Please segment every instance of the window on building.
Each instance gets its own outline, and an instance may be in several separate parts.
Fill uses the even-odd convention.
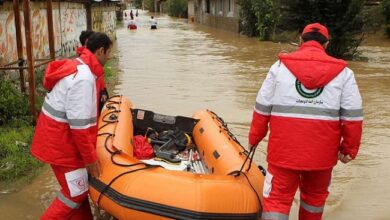
[[[210,13],[210,0],[206,0],[206,13]]]
[[[218,8],[219,15],[223,15],[223,1],[225,0],[219,0],[218,3],[219,1]]]
[[[228,10],[229,12],[234,11],[231,9],[233,9],[232,5],[233,7],[232,3],[233,5],[233,0],[228,0]]]

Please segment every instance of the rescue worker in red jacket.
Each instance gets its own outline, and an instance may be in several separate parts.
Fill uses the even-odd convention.
[[[270,125],[270,132],[267,151],[268,171],[266,175],[263,191],[264,202],[263,207],[262,219],[266,220],[273,219],[281,220],[288,219],[292,202],[298,186],[300,190],[300,200],[299,219],[321,219],[331,179],[331,173],[339,158],[342,163],[347,163],[356,157],[361,141],[363,116],[362,111],[362,102],[353,71],[347,67],[347,62],[327,55],[325,51],[329,42],[329,35],[326,27],[318,23],[314,23],[306,26],[302,32],[300,46],[298,50],[289,54],[280,54],[279,59],[271,68],[257,95],[249,135],[249,148],[255,147],[265,137]]]
[[[51,219],[93,219],[88,200],[88,173],[95,177],[99,177],[100,170],[95,149],[97,136],[97,118],[99,110],[98,102],[100,94],[96,92],[101,90],[101,84],[97,83],[103,76],[103,66],[110,57],[112,42],[106,34],[100,33],[95,33],[89,38],[86,48],[82,50],[80,56],[73,60],[64,60],[54,61],[48,65],[45,74],[43,85],[49,91],[45,98],[35,131],[31,148],[32,155],[44,162],[50,164],[53,171],[61,187],[60,192],[41,218],[42,220]]]
[[[99,111],[101,111],[106,101],[108,100],[109,96],[108,92],[105,85],[104,77],[100,77],[98,83],[102,85],[98,87],[102,89],[98,92],[100,93],[99,107]],[[87,47],[85,46],[88,41],[88,38],[95,32],[90,30],[84,30],[86,31],[82,31],[79,37],[79,40],[81,45],[78,49],[77,47],[76,53],[80,56],[82,53],[82,51]]]

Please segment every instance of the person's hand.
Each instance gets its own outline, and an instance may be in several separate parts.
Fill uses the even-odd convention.
[[[101,95],[101,102],[105,103],[107,101],[108,97],[106,94],[102,94],[104,95]]]
[[[99,178],[101,174],[100,164],[98,160],[97,162],[91,164],[87,164],[86,166],[87,172],[91,174],[91,176],[95,178]]]
[[[345,164],[351,161],[353,159],[349,156],[351,155],[345,155],[340,152],[338,154],[338,158],[341,162]]]
[[[108,94],[107,90],[105,87],[104,89],[100,91],[100,102],[105,103],[109,97]]]

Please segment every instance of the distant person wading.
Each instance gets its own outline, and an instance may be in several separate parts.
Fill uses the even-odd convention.
[[[151,29],[157,29],[157,21],[152,15],[150,20],[149,20],[151,27]]]

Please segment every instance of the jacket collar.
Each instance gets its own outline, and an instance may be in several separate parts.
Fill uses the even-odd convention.
[[[324,52],[325,52],[325,50],[323,46],[319,43],[316,41],[312,40],[310,41],[305,42],[300,46],[299,50],[318,50]]]
[[[84,47],[85,48],[80,47],[77,52],[79,52],[80,56],[79,58],[87,65],[88,65],[91,71],[97,78],[103,75],[104,71],[103,67],[99,62],[96,57],[91,51]]]

